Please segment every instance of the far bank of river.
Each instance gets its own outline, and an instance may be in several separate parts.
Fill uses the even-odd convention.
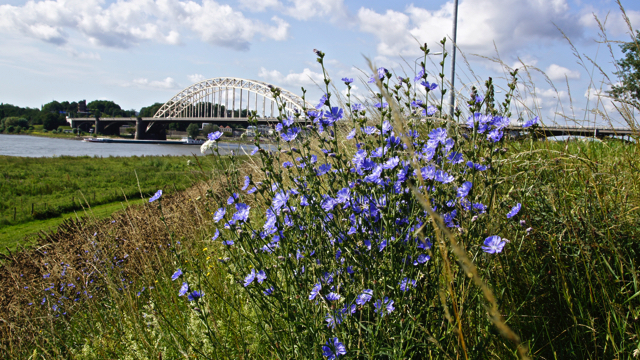
[[[199,145],[148,144],[126,143],[92,143],[75,140],[24,135],[6,135],[0,134],[0,155],[27,157],[79,156],[118,156],[122,157],[133,156],[150,156],[171,155],[175,156],[196,154],[201,155]],[[233,151],[237,154],[250,153],[254,146],[246,144],[228,143],[219,143],[221,155],[228,155]]]

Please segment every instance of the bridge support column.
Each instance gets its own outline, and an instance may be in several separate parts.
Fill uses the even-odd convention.
[[[137,140],[141,140],[145,138],[146,126],[145,122],[140,118],[137,118],[136,122],[136,126],[135,139]]]
[[[99,120],[101,119],[97,118],[95,120],[95,124],[94,133],[96,134],[105,132],[104,131],[104,124]]]

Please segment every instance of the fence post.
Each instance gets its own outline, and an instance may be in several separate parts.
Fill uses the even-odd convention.
[[[32,203],[31,206],[31,214],[33,217],[34,211],[34,203]]]
[[[14,214],[13,219],[15,222],[16,218],[16,207],[14,207]]]

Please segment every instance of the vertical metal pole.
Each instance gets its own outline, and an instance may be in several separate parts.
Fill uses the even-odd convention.
[[[457,34],[457,27],[458,5],[458,0],[454,0],[453,26],[453,33],[452,40],[453,38],[452,51],[452,56],[451,75],[450,79],[451,83],[450,94],[450,105],[451,107],[450,112],[450,116],[453,121],[455,106],[455,66],[456,56]]]
[[[233,95],[232,98],[232,107],[231,118],[234,118],[235,116],[235,105],[236,93],[236,89],[234,88],[232,88]]]
[[[228,105],[228,87],[226,87],[225,90],[225,104],[224,115],[225,119],[227,117]]]
[[[266,96],[263,96],[263,110],[262,117],[265,118],[266,118]]]
[[[240,91],[240,95],[239,108],[239,118],[242,118],[242,105],[243,95],[243,91],[241,87]]]
[[[256,91],[255,96],[255,107],[254,105],[256,113],[257,113],[258,109],[258,94]]]
[[[271,101],[271,118],[275,117],[274,116],[274,101]]]

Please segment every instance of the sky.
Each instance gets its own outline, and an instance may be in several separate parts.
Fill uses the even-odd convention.
[[[3,0],[0,11],[0,102],[37,108],[50,101],[113,100],[125,109],[139,109],[157,102],[164,103],[181,90],[198,81],[218,77],[234,77],[264,81],[299,94],[303,86],[314,103],[323,93],[319,86],[323,73],[312,50],[317,49],[324,51],[327,71],[340,91],[345,90],[339,79],[346,77],[355,78],[354,94],[365,97],[369,72],[367,59],[400,75],[413,76],[420,53],[419,44],[426,43],[433,52],[441,52],[440,39],[452,37],[453,1],[309,0],[55,0],[39,1]],[[622,57],[617,43],[612,43],[610,52],[599,30],[598,19],[605,25],[607,40],[628,42],[632,37],[617,2],[607,0],[459,0],[457,45],[464,57],[458,53],[456,68],[456,90],[468,97],[470,87],[492,77],[499,86],[505,86],[505,68],[492,59],[499,57],[506,67],[527,69],[523,78],[534,85],[518,88],[523,93],[535,91],[536,97],[524,96],[524,103],[548,122],[563,123],[563,115],[586,120],[592,116],[584,110],[598,102],[598,94],[609,89],[600,69],[610,76],[616,70],[613,59]],[[632,26],[640,29],[640,0],[621,0]],[[433,81],[439,70],[440,55],[429,56],[427,69]],[[613,111],[611,103],[604,99],[602,109]],[[444,70],[448,78],[450,71],[449,56]]]

